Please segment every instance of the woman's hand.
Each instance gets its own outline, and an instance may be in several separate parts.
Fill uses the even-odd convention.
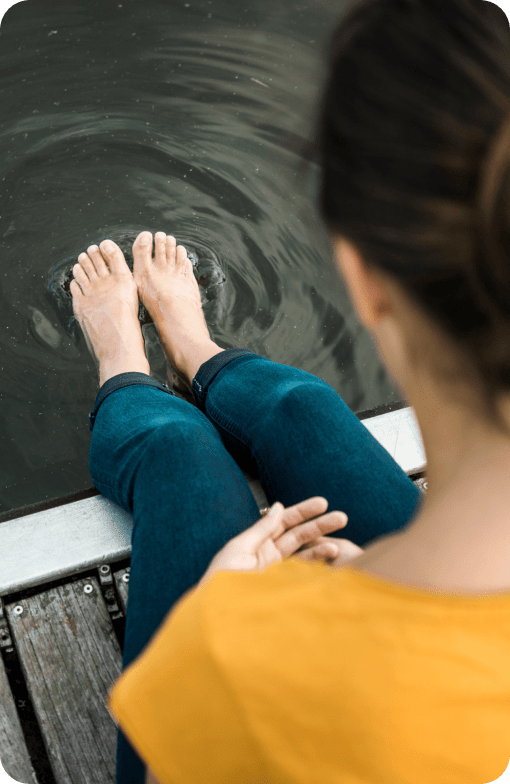
[[[217,571],[245,571],[260,570],[294,555],[304,560],[318,560],[335,561],[335,566],[344,560],[348,560],[363,551],[356,544],[344,539],[333,539],[324,535],[345,527],[349,518],[344,512],[334,511],[325,514],[328,504],[327,499],[320,497],[312,497],[286,509],[280,502],[272,506],[268,514],[242,533],[230,540],[215,556],[197,586],[204,584]]]

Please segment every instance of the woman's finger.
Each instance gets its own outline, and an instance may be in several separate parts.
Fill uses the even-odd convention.
[[[286,508],[280,502],[276,502],[260,520],[237,536],[235,539],[250,547],[259,546],[270,537],[277,538],[289,528],[323,512],[327,509],[328,503],[324,497],[313,497]]]
[[[304,560],[316,560],[320,559],[335,560],[340,554],[340,548],[334,542],[328,543],[321,542],[311,546],[296,553],[294,557],[298,557]]]
[[[339,556],[335,560],[334,565],[340,565],[349,560],[356,557],[365,551],[363,549],[351,541],[346,539],[337,539],[336,542],[339,548]]]
[[[250,527],[236,536],[234,540],[242,543],[243,548],[254,552],[267,540],[276,536],[278,531],[286,530],[282,520],[285,509],[280,502],[276,502],[269,510],[267,514]]]
[[[302,523],[312,518],[315,518],[325,513],[328,508],[328,501],[324,497],[316,496],[302,501],[291,506],[285,508],[283,519],[286,529]]]
[[[328,501],[323,497],[318,496],[307,499],[292,506],[284,508],[283,514],[280,519],[280,527],[273,529],[273,538],[277,538],[284,534],[286,530],[291,529],[313,518],[319,518],[325,513],[328,506]],[[347,515],[345,515],[345,525],[347,522]]]
[[[242,542],[243,546],[249,548],[257,548],[270,538],[277,542],[287,530],[298,530],[301,525],[311,517],[325,511],[328,505],[327,499],[321,497],[313,497],[286,508],[279,502],[271,507],[268,513],[252,526],[234,538]],[[316,525],[302,534],[299,543],[289,550],[290,542],[286,544],[289,556],[299,546],[305,542],[340,528],[346,525],[348,519],[344,512],[332,512],[317,518]],[[335,515],[333,523],[330,515]],[[296,539],[289,540],[295,544]]]
[[[297,552],[301,552],[307,549],[309,549],[316,546],[320,544],[329,544],[333,546],[338,549],[341,543],[348,540],[343,540],[336,538],[332,538],[328,536],[323,536],[312,542],[307,543],[301,546],[300,550]]]
[[[275,544],[282,554],[282,558],[288,557],[305,544],[314,542],[327,534],[331,533],[345,527],[348,520],[347,516],[344,512],[333,511],[325,514],[320,517],[289,529],[275,540]]]
[[[346,563],[364,552],[363,549],[349,540],[345,539],[335,538],[333,546],[337,548],[339,554],[335,555],[330,555],[331,540],[330,539],[326,548],[323,540],[311,545],[305,545],[303,549],[295,553],[292,557],[307,560],[313,560],[317,558],[324,558],[331,562],[330,566],[342,566]]]

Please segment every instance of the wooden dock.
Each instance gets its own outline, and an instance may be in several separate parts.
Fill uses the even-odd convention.
[[[106,708],[107,693],[121,672],[123,639],[128,592],[130,555],[129,532],[123,511],[101,496],[0,522],[0,741],[0,763],[11,778],[24,784],[115,784],[117,728]],[[424,493],[427,487],[419,438],[406,409],[364,422]],[[258,480],[246,476],[259,506],[266,506],[267,500]],[[408,431],[408,443],[406,448],[401,435]],[[69,546],[61,547],[63,533]],[[55,549],[61,561],[60,566],[55,560]],[[73,551],[73,537],[77,538],[77,546]],[[82,526],[86,514],[87,528]]]
[[[117,729],[106,708],[106,694],[122,669],[122,636],[128,591],[129,567],[111,569],[109,565],[103,565],[93,573],[24,593],[1,601],[0,638],[0,758],[6,772],[16,781],[33,784],[108,784],[115,782]]]

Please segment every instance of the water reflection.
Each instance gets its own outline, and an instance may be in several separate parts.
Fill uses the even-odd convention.
[[[1,511],[90,487],[88,416],[99,388],[96,367],[73,317],[68,288],[72,266],[87,247],[109,237],[119,244],[132,266],[132,242],[141,231],[172,233],[192,257],[212,338],[224,347],[245,346],[271,359],[305,369],[329,382],[355,412],[400,398],[385,372],[368,334],[360,327],[331,260],[328,238],[316,212],[317,167],[312,162],[305,177],[300,168],[304,140],[312,134],[316,98],[323,81],[324,42],[345,3],[319,0],[302,7],[288,0],[270,6],[263,0],[245,6],[233,0],[207,0],[179,5],[157,0],[109,2],[64,2],[51,6],[27,1],[13,6],[5,15],[0,32],[2,115],[0,123],[0,273],[3,422],[0,426]],[[167,380],[156,331],[142,306],[139,310],[153,376]]]
[[[47,317],[36,308],[29,306],[28,308],[30,319],[30,325],[33,329],[33,334],[43,341],[46,344],[55,349],[58,349],[62,340],[62,336],[56,328],[51,323]]]

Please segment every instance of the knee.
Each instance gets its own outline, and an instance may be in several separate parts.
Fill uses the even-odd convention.
[[[146,440],[144,453],[149,455],[155,453],[170,452],[180,456],[191,453],[203,453],[217,447],[219,436],[211,424],[207,421],[199,423],[187,420],[180,420],[162,424],[151,431]]]
[[[302,415],[306,412],[314,414],[318,411],[323,413],[334,401],[335,405],[346,405],[336,391],[325,382],[318,378],[305,374],[303,378],[299,378],[280,384],[276,391],[276,411],[279,417],[284,416],[289,416],[293,418],[297,415]]]

